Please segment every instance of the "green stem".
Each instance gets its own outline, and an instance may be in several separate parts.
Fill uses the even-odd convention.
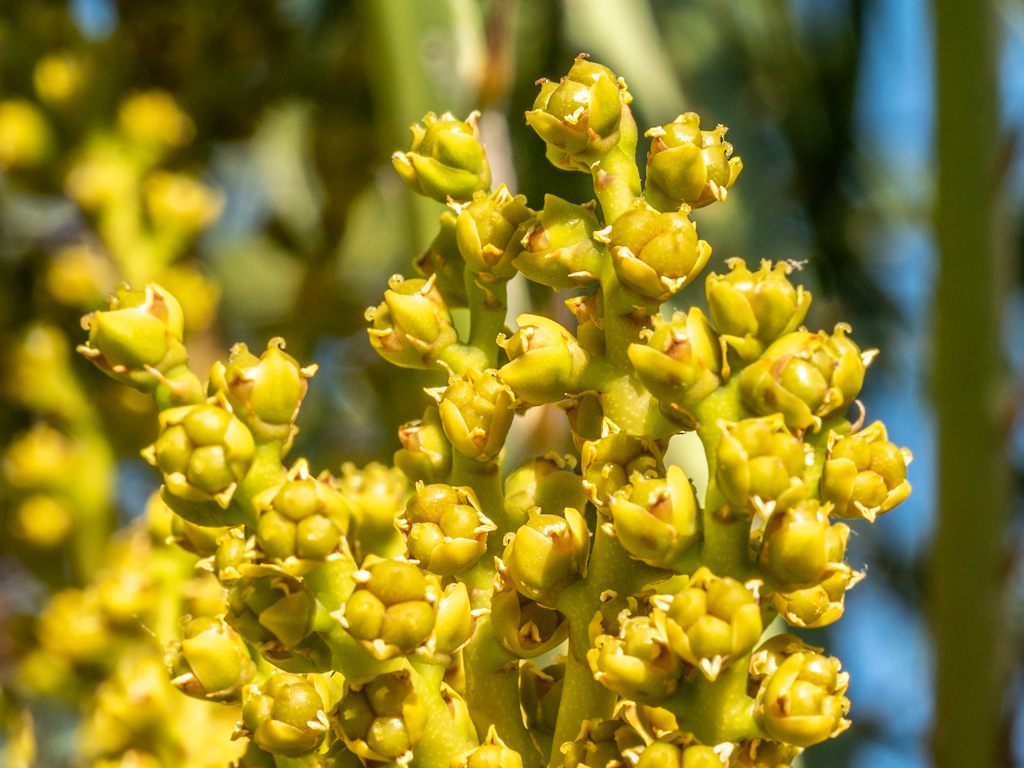
[[[466,268],[466,285],[470,308],[471,323],[468,344],[482,352],[488,368],[496,368],[499,348],[496,342],[497,335],[504,329],[507,311],[507,283],[497,282],[483,288],[478,285],[473,274]]]
[[[419,700],[419,705],[426,710],[428,726],[425,730],[422,739],[415,749],[415,756],[411,764],[417,768],[449,768],[453,756],[471,750],[473,746],[458,729],[445,702],[440,693],[440,688],[445,672],[445,666],[409,659],[413,672],[410,679],[413,689]]]
[[[272,440],[267,442],[256,443],[253,462],[248,472],[236,490],[232,502],[241,506],[246,511],[248,527],[254,528],[257,516],[252,504],[253,497],[261,491],[284,482],[287,478],[287,472],[282,463],[282,440]]]
[[[750,737],[761,737],[766,736],[757,726],[753,716],[754,702],[747,694],[749,654],[732,661],[718,676],[715,681],[710,681],[700,672],[696,672],[692,680],[682,680],[680,686],[675,695],[661,706],[676,715],[680,728],[694,734],[701,742],[712,745],[727,742],[737,742]]]
[[[638,167],[636,161],[637,126],[628,107],[623,107],[620,125],[620,142],[590,167],[595,193],[600,203],[606,224],[611,224],[623,213],[633,207],[641,196],[641,187]]]

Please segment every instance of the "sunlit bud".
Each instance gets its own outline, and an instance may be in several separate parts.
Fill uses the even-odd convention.
[[[846,335],[850,329],[844,324],[838,324],[832,335],[797,331],[787,334],[771,344],[760,358],[742,371],[739,384],[744,404],[760,416],[781,412],[789,429],[819,428],[822,417],[837,412],[842,413],[853,401],[861,387],[866,366],[874,356],[873,350],[863,353]]]
[[[587,500],[583,485],[583,478],[575,472],[575,458],[570,456],[563,457],[553,452],[529,459],[506,477],[504,485],[504,508],[508,520],[520,525],[527,521],[529,511],[536,506],[541,513],[561,515],[566,508],[584,509]]]
[[[768,514],[777,509],[786,509],[804,498],[808,491],[804,483],[804,475],[811,457],[810,448],[787,430],[781,413],[764,417],[747,419],[739,422],[719,422],[722,436],[717,447],[716,477],[719,489],[736,511],[761,511]]]
[[[512,263],[523,247],[521,242],[523,234],[519,227],[533,218],[534,212],[527,206],[525,196],[512,194],[505,185],[501,185],[494,193],[477,192],[469,203],[453,205],[457,215],[455,227],[456,242],[467,267],[484,282],[506,281],[517,273]]]
[[[617,218],[611,228],[608,242],[616,274],[625,288],[646,304],[661,304],[694,279],[704,267],[711,254],[711,247],[697,236],[696,227],[688,218],[688,209],[663,213],[659,212],[641,200],[631,209]]]
[[[319,746],[329,728],[323,697],[311,680],[299,675],[276,672],[263,684],[247,686],[244,691],[244,702],[242,710],[242,722],[251,739],[261,748],[273,754],[296,757],[309,753]]]
[[[630,436],[622,432],[606,419],[603,425],[603,435],[600,439],[584,442],[581,452],[581,465],[584,487],[590,501],[600,509],[606,509],[613,494],[628,483],[635,474],[647,477],[665,476],[665,471],[660,451],[655,443],[647,438]]]
[[[520,658],[527,659],[536,657],[548,652],[564,642],[568,634],[568,622],[560,612],[543,606],[522,594],[514,585],[512,581],[499,575],[491,604],[490,623],[501,645]]]
[[[701,538],[701,517],[693,489],[683,470],[677,466],[670,466],[665,478],[647,477],[637,474],[631,476],[629,485],[613,494],[610,501],[610,511],[616,537],[630,556],[655,567],[668,568]]]
[[[754,648],[762,632],[762,622],[757,599],[745,585],[731,578],[714,576],[707,567],[700,567],[690,578],[686,587],[672,595],[657,595],[650,599],[655,606],[654,621],[664,634],[671,648],[685,662],[699,669],[710,680],[715,680],[722,669],[736,658],[742,657]]]
[[[583,722],[580,732],[575,739],[562,745],[565,768],[607,768],[611,766],[621,766],[632,765],[638,752],[644,747],[644,738],[623,716],[624,712],[620,709],[613,718],[605,719],[587,720]]]
[[[541,89],[532,109],[526,113],[527,122],[548,145],[548,159],[559,168],[589,172],[591,164],[612,149],[619,142],[622,111],[631,101],[624,82],[604,66],[588,61],[585,55],[579,55],[567,75],[557,83],[545,80],[539,81]]]
[[[674,210],[685,204],[695,208],[726,199],[728,189],[733,185],[743,166],[739,157],[732,157],[733,146],[723,139],[727,129],[721,125],[710,131],[699,129],[699,115],[689,112],[679,116],[671,123],[648,130],[645,135],[653,139],[647,159],[646,199],[659,210]]]
[[[661,402],[678,410],[691,408],[720,386],[727,373],[723,368],[722,350],[718,337],[699,308],[693,307],[686,313],[679,311],[673,313],[671,320],[665,321],[659,316],[654,317],[654,327],[647,337],[645,344],[633,343],[628,347],[628,355],[642,383]]]
[[[844,568],[843,559],[850,528],[841,523],[829,525],[830,505],[822,505],[814,500],[806,500],[791,508],[773,513],[766,524],[763,533],[758,561],[770,582],[784,592],[816,585],[835,572]]]
[[[557,290],[579,288],[597,284],[602,260],[602,246],[591,238],[601,226],[593,212],[594,204],[576,205],[550,194],[545,196],[544,207],[537,215],[537,220],[528,227],[522,240],[523,249],[513,262],[514,266],[529,279]]]
[[[449,199],[459,202],[468,201],[477,190],[490,190],[491,175],[477,126],[478,112],[471,113],[466,121],[460,121],[452,114],[446,112],[439,117],[431,111],[423,118],[423,123],[411,125],[413,140],[409,152],[395,152],[392,157],[393,166],[408,186],[415,192],[443,203]]]
[[[183,112],[170,94],[164,91],[154,89],[130,96],[121,102],[118,111],[118,127],[125,136],[134,142],[159,149],[175,148],[187,144],[193,137],[195,130],[192,120]]]
[[[538,405],[557,402],[578,391],[580,379],[590,360],[590,355],[580,346],[575,337],[556,321],[540,316],[523,314],[516,319],[521,329],[509,338],[500,335],[497,342],[505,349],[510,361],[498,370],[498,377],[513,390],[518,399],[529,405]]]
[[[410,481],[428,483],[444,482],[451,468],[451,444],[445,436],[438,409],[435,405],[429,405],[422,418],[399,427],[398,436],[403,447],[394,453],[394,463]]]
[[[404,765],[411,759],[413,750],[420,741],[428,725],[428,715],[409,681],[407,672],[401,671],[380,675],[364,684],[347,683],[345,693],[333,711],[331,721],[349,749],[369,764],[373,761],[396,761]]]
[[[405,537],[410,556],[426,570],[441,576],[450,576],[463,572],[476,563],[486,550],[488,533],[497,529],[495,524],[483,514],[472,488],[437,484],[419,486],[410,498],[405,509],[395,518],[395,524]]]
[[[301,579],[267,567],[250,565],[245,567],[240,578],[236,579],[226,598],[227,609],[226,622],[247,641],[260,647],[263,651],[292,648],[307,638],[313,630],[313,621],[318,609],[316,600],[309,588]]]
[[[755,717],[770,738],[798,747],[807,747],[837,735],[850,726],[850,722],[844,717],[849,708],[849,701],[845,696],[848,685],[848,674],[840,672],[839,660],[812,653],[796,652],[789,656],[762,683],[755,703]]]
[[[751,683],[756,684],[755,689],[761,685],[766,677],[773,673],[788,657],[796,653],[803,653],[820,654],[824,648],[809,645],[797,636],[785,633],[772,636],[759,646],[751,656],[749,670]]]
[[[528,522],[518,528],[505,549],[502,558],[508,576],[519,592],[545,606],[553,607],[559,593],[566,587],[585,575],[590,546],[590,532],[582,515],[576,509],[566,508],[563,516],[531,512]]]
[[[219,617],[204,616],[195,618],[185,617],[181,622],[183,637],[165,658],[170,670],[172,684],[187,695],[197,698],[215,701],[239,701],[242,688],[253,678],[256,667],[242,638]]]
[[[440,216],[438,233],[425,252],[416,259],[415,268],[425,278],[435,276],[435,284],[450,308],[468,307],[468,300],[465,283],[465,262],[459,250],[456,235],[456,215],[451,211],[447,211]]]
[[[683,672],[683,667],[679,659],[671,650],[664,636],[649,617],[637,616],[624,621],[618,637],[600,635],[586,655],[595,679],[623,697],[643,703],[656,704],[670,696],[676,689],[677,683]]]
[[[695,743],[687,743],[690,739],[668,736],[645,746],[638,756],[635,764],[636,768],[724,768],[723,760],[712,747]]]
[[[518,752],[508,747],[498,736],[495,727],[491,724],[487,736],[481,744],[469,752],[452,758],[451,763],[451,768],[522,768],[523,764],[522,759]]]
[[[514,395],[510,388],[499,380],[495,371],[489,370],[482,373],[469,367],[463,375],[450,377],[447,387],[428,391],[438,403],[441,420],[446,435],[454,448],[467,457],[480,461],[489,461],[494,459],[502,449],[514,416]]]
[[[528,728],[543,733],[553,735],[556,726],[557,716],[563,689],[566,663],[564,658],[540,670],[529,660],[520,665],[520,687],[523,710]]]
[[[827,456],[824,464],[821,482],[821,498],[834,505],[832,515],[845,518],[863,518],[873,522],[876,516],[892,509],[909,495],[911,488],[906,478],[907,466],[913,457],[907,448],[899,448],[888,440],[884,423],[877,421],[859,432],[841,437],[834,432],[829,435]]]
[[[790,768],[793,761],[804,749],[768,739],[754,737],[739,743],[731,756],[730,768]]]
[[[404,279],[398,274],[389,279],[389,290],[385,292],[384,303],[366,310],[365,317],[372,325],[368,330],[371,344],[380,355],[393,364],[403,367],[426,369],[434,363],[442,351],[458,339],[447,306],[433,279]]]
[[[804,628],[818,628],[826,626],[838,620],[843,614],[845,593],[859,582],[865,573],[854,571],[848,564],[839,564],[820,584],[786,593],[778,592],[770,596],[772,604],[789,625]]]
[[[804,319],[811,302],[811,295],[800,286],[795,288],[787,277],[795,267],[793,262],[776,262],[762,261],[759,269],[752,273],[742,259],[730,259],[726,262],[731,271],[726,275],[710,274],[705,282],[710,313],[716,328],[726,342],[743,361],[751,362],[759,357],[766,347],[779,337],[797,330]]]

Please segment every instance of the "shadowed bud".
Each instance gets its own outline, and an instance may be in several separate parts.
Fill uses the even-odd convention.
[[[612,495],[629,482],[637,474],[646,477],[664,476],[665,472],[661,452],[653,441],[644,437],[635,437],[622,432],[613,423],[606,419],[602,426],[603,435],[600,439],[584,442],[581,452],[581,465],[584,488],[590,501],[601,510],[607,509]]]
[[[550,735],[554,735],[564,682],[566,663],[563,659],[547,666],[541,671],[529,660],[520,665],[520,686],[522,705],[527,727],[533,730]]]
[[[791,764],[804,749],[768,739],[754,737],[741,742],[731,756],[730,768],[791,768]]]
[[[409,680],[408,672],[400,671],[379,675],[365,684],[347,683],[345,692],[332,714],[332,722],[349,749],[370,765],[374,761],[395,761],[405,766],[412,757],[412,751],[420,741],[428,725],[427,709],[422,705]]]
[[[504,485],[504,509],[508,519],[517,527],[527,521],[529,511],[536,506],[541,513],[561,515],[566,508],[583,509],[587,500],[583,485],[583,478],[575,472],[575,458],[570,456],[563,457],[552,451],[543,456],[529,459],[506,477]]]
[[[644,737],[623,717],[624,713],[621,707],[613,718],[589,720],[583,722],[580,732],[575,739],[562,745],[561,750],[565,756],[563,765],[567,768],[607,768],[611,766],[620,766],[633,765],[637,754],[644,747]]]
[[[398,436],[403,447],[394,453],[394,463],[410,481],[429,484],[442,482],[446,479],[451,468],[451,445],[444,433],[438,408],[433,404],[426,409],[422,418],[399,427]]]
[[[465,262],[459,250],[456,235],[456,217],[453,212],[447,211],[440,216],[438,233],[425,252],[415,260],[415,268],[425,279],[436,275],[435,284],[450,308],[468,307],[468,300],[464,278]]]
[[[478,113],[472,112],[466,121],[460,121],[451,113],[446,112],[439,117],[431,111],[424,118],[422,123],[411,126],[413,141],[409,152],[396,152],[392,157],[392,164],[409,188],[415,192],[443,203],[450,199],[459,202],[471,199],[475,191],[490,189],[491,174],[477,126]]]
[[[576,205],[550,194],[545,196],[544,207],[537,215],[537,220],[526,231],[521,243],[523,248],[513,262],[514,266],[529,279],[557,290],[581,288],[597,284],[602,260],[602,247],[591,238],[600,226],[593,212],[594,204]]]
[[[371,344],[382,357],[398,367],[428,369],[437,359],[441,352],[458,339],[446,303],[434,284],[434,278],[426,280],[417,279],[405,280],[398,274],[389,279],[390,289],[385,292],[384,302],[375,308],[368,308],[364,316],[373,325],[368,330]]]
[[[556,321],[541,316],[525,314],[516,318],[520,329],[509,338],[498,336],[498,343],[507,353],[510,361],[498,370],[498,377],[513,390],[518,399],[532,406],[558,402],[577,392],[580,379],[590,360],[590,355],[580,346],[575,337]]]
[[[568,623],[564,615],[553,609],[545,607],[522,594],[514,585],[513,581],[498,575],[491,605],[490,623],[501,645],[521,659],[535,658],[559,646],[568,637]]]

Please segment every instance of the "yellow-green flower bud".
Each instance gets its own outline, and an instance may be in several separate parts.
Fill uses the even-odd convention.
[[[30,101],[23,99],[0,100],[0,171],[6,171],[13,168],[31,168],[44,162],[50,155],[53,149],[53,133],[48,122],[39,108]]]
[[[548,145],[548,157],[557,167],[589,172],[591,164],[612,149],[619,141],[622,112],[631,101],[624,82],[604,66],[589,61],[582,53],[575,61],[568,74],[557,83],[545,80],[539,81],[541,89],[532,109],[526,113],[527,122]]]
[[[723,668],[736,658],[743,656],[754,648],[762,632],[762,622],[757,598],[745,585],[731,578],[714,576],[707,567],[700,567],[689,579],[686,587],[671,595],[657,595],[650,599],[656,608],[653,614],[656,625],[661,629],[673,651],[685,662],[700,669],[709,680],[714,681]]]
[[[523,234],[519,227],[533,218],[534,212],[527,206],[525,196],[512,194],[504,183],[493,193],[477,192],[469,203],[451,205],[456,213],[455,234],[458,248],[467,266],[483,282],[506,281],[517,274],[512,262],[521,251]]]
[[[433,636],[441,592],[440,586],[435,577],[422,571],[414,564],[408,561],[375,559],[374,562],[364,562],[363,569],[355,573],[356,587],[339,611],[334,614],[344,628],[366,648],[376,659],[383,660],[414,652],[430,654],[433,650]]]
[[[844,611],[844,594],[863,578],[864,573],[855,571],[846,564],[842,564],[819,584],[787,593],[778,592],[770,596],[772,604],[789,625],[804,628],[818,628],[826,626],[838,620]]]
[[[183,238],[191,237],[220,217],[224,204],[224,197],[222,193],[185,174],[158,170],[147,176],[142,189],[150,219],[155,229],[165,230]]]
[[[700,118],[696,113],[690,112],[681,115],[669,124],[649,129],[644,135],[653,139],[647,158],[646,200],[660,210],[676,210],[682,205],[698,207],[726,199],[728,190],[733,184],[744,166],[739,157],[732,157],[733,146],[722,139],[728,129],[721,125],[710,131],[699,129]]]
[[[490,620],[491,626],[501,645],[518,657],[524,659],[535,658],[559,646],[568,637],[568,621],[560,612],[543,606],[525,596],[515,588],[512,581],[499,575],[492,598]]]
[[[253,434],[262,439],[291,439],[294,429],[293,425],[308,388],[308,380],[318,370],[316,365],[301,367],[298,362],[284,351],[284,340],[276,336],[268,342],[267,348],[259,358],[251,354],[244,343],[233,345],[227,366],[216,362],[211,372],[211,382],[217,391],[223,392],[232,409],[249,427]]]
[[[497,529],[495,524],[483,514],[474,491],[468,487],[454,487],[442,484],[423,485],[419,484],[402,512],[395,519],[395,524],[405,537],[410,556],[424,569],[440,576],[451,576],[461,573],[474,565],[486,550],[488,533]]]
[[[848,567],[843,562],[849,527],[841,523],[829,525],[830,505],[822,505],[816,500],[806,500],[791,508],[773,513],[766,524],[762,536],[758,562],[773,586],[778,585],[780,591],[786,592],[817,585],[834,573]]]
[[[434,632],[431,646],[428,650],[432,650],[436,658],[446,658],[451,664],[451,657],[470,641],[475,625],[475,621],[471,607],[468,588],[464,582],[453,581],[445,588],[438,603]]]
[[[190,117],[184,113],[171,94],[158,88],[133,94],[122,100],[118,109],[118,129],[125,137],[134,142],[154,148],[163,149],[183,146],[191,140],[195,131],[195,127]]]
[[[635,764],[636,768],[723,768],[723,760],[712,747],[701,744],[686,743],[691,740],[677,736],[667,736],[645,746],[638,756]]]
[[[244,751],[237,761],[231,764],[229,768],[277,768],[277,764],[274,755],[260,748],[255,742],[250,739],[246,744]]]
[[[164,379],[162,374],[186,362],[188,355],[183,343],[183,315],[177,300],[169,293],[155,284],[148,284],[144,291],[132,291],[123,282],[109,298],[110,310],[90,313],[83,318],[83,327],[90,331],[87,343],[78,347],[78,351],[112,378],[146,392],[152,392]]]
[[[259,685],[250,685],[245,688],[242,715],[243,726],[257,746],[270,753],[290,757],[297,757],[310,753],[318,747],[329,729],[323,695],[311,681],[303,676],[283,673],[274,673],[266,682]]]
[[[409,490],[409,483],[401,470],[373,462],[359,470],[349,461],[342,466],[342,476],[336,480],[339,492],[350,507],[351,515],[347,538],[357,560],[361,561],[370,553],[384,557],[401,554],[404,550],[404,543],[394,524],[394,517],[404,508]]]
[[[216,501],[221,508],[227,510],[237,485],[250,469],[255,449],[252,434],[221,400],[213,398],[204,404],[181,406],[165,410],[159,414],[160,433],[156,441],[142,452],[143,457],[162,472],[167,491],[173,496],[194,502]],[[242,521],[227,519],[219,523],[229,525]],[[211,525],[209,521],[192,519],[198,525]],[[174,508],[180,515],[185,509]]]
[[[769,739],[755,737],[740,742],[730,757],[730,768],[791,768],[791,764],[804,749]]]
[[[617,492],[609,500],[614,535],[632,558],[659,568],[669,568],[701,538],[701,517],[690,481],[679,466],[670,466],[664,478],[653,478],[635,474],[630,479],[630,484]]]
[[[36,626],[36,633],[40,643],[44,648],[77,663],[101,663],[111,652],[111,646],[116,637],[102,613],[98,595],[95,590],[64,589],[56,593],[42,611]]]
[[[821,498],[834,505],[833,515],[845,518],[863,518],[873,522],[876,516],[893,508],[909,495],[911,488],[906,478],[907,467],[913,456],[907,448],[898,448],[888,440],[884,423],[877,421],[857,433],[841,437],[834,432],[829,435],[821,482]]]
[[[566,660],[562,659],[540,670],[530,661],[525,661],[520,667],[520,688],[523,710],[527,727],[532,731],[553,735],[555,730],[564,683]]]
[[[721,437],[717,448],[716,477],[719,489],[735,511],[759,511],[767,518],[775,509],[785,509],[802,500],[808,493],[804,480],[805,471],[813,456],[811,449],[788,431],[781,413],[764,417],[747,419],[739,422],[719,422]]]
[[[665,472],[660,450],[652,440],[642,437],[635,437],[622,432],[606,419],[603,425],[603,436],[598,440],[584,442],[581,451],[581,465],[584,488],[590,501],[601,510],[607,509],[611,496],[628,483],[637,474],[646,477],[664,476]]]
[[[458,120],[452,113],[446,112],[439,117],[431,111],[423,118],[423,123],[411,125],[413,140],[409,152],[395,152],[392,157],[392,165],[412,191],[443,203],[452,200],[457,202],[468,201],[476,191],[490,189],[491,174],[477,126],[478,112],[471,113],[465,121]]]
[[[744,362],[751,362],[759,357],[766,347],[778,338],[798,329],[805,317],[813,297],[800,286],[795,288],[787,277],[796,267],[793,262],[783,261],[773,264],[769,261],[762,261],[759,269],[752,273],[742,259],[730,259],[726,262],[731,271],[726,275],[710,274],[705,282],[710,313],[716,328],[726,342]]]
[[[237,526],[229,529],[217,540],[217,548],[210,558],[200,562],[197,566],[212,573],[222,585],[229,588],[241,577],[244,567],[252,563],[255,558],[255,537],[246,538],[244,526]]]
[[[514,395],[511,389],[499,380],[496,371],[488,370],[481,373],[473,368],[468,368],[463,375],[449,377],[448,387],[427,390],[437,401],[444,432],[454,448],[467,457],[480,461],[490,461],[497,457],[503,446],[514,416]]]
[[[498,336],[498,343],[507,353],[510,361],[498,370],[498,377],[513,390],[518,399],[529,405],[539,405],[558,402],[577,392],[580,379],[590,360],[590,355],[580,345],[574,336],[556,321],[541,316],[524,314],[516,319],[521,329],[509,338]]]
[[[408,672],[400,671],[380,675],[363,684],[347,681],[344,694],[332,714],[332,720],[338,733],[350,750],[370,765],[374,761],[395,761],[402,765],[408,764],[413,750],[422,738],[428,724],[427,710],[421,703],[408,678]]]
[[[157,493],[149,504],[158,504],[168,511],[170,515],[170,533],[169,540],[186,551],[205,557],[212,555],[216,552],[219,545],[219,539],[230,530],[228,526],[210,527],[196,525],[170,510]]]
[[[345,539],[350,513],[349,507],[335,488],[328,473],[316,479],[310,475],[306,461],[301,458],[288,473],[288,479],[255,495],[251,501],[259,516],[256,528],[256,541],[264,556],[283,563],[292,559],[322,561],[341,550],[348,551]]]
[[[666,639],[650,617],[636,616],[624,621],[617,637],[600,635],[587,653],[588,662],[596,680],[625,698],[642,703],[657,704],[672,695],[683,672],[683,665],[669,647]]]
[[[617,218],[611,228],[608,240],[615,272],[623,286],[645,304],[661,304],[694,279],[704,267],[711,254],[711,247],[697,236],[696,227],[688,218],[689,209],[660,213],[645,202],[641,201],[631,209]]]
[[[590,533],[584,518],[576,509],[566,508],[563,516],[531,512],[527,523],[519,527],[507,545],[501,559],[507,574],[518,591],[527,597],[547,607],[553,607],[559,593],[566,587],[585,575],[590,546]]]
[[[457,340],[457,335],[447,306],[433,279],[404,279],[398,274],[389,279],[389,290],[385,292],[384,301],[380,306],[368,308],[365,317],[373,325],[368,330],[371,344],[380,355],[393,364],[403,367],[427,369],[436,361],[441,352]]]
[[[593,240],[593,235],[601,227],[594,213],[594,204],[576,205],[551,194],[545,196],[544,207],[538,214],[535,222],[528,227],[521,243],[523,248],[512,264],[529,279],[558,291],[598,284],[603,247]]]
[[[755,716],[764,732],[773,739],[798,747],[808,747],[839,734],[851,723],[844,717],[849,708],[849,701],[845,696],[848,685],[848,673],[841,673],[839,660],[814,653],[797,652],[789,656],[762,683],[755,703]]]
[[[314,596],[302,579],[269,567],[249,565],[234,583],[226,598],[227,609],[226,622],[247,641],[260,647],[265,654],[272,650],[293,648],[310,636],[313,630],[313,622],[319,607]]]
[[[631,724],[624,719],[624,712],[620,709],[613,718],[583,721],[579,735],[573,741],[565,744],[561,748],[565,756],[563,765],[567,768],[608,768],[612,766],[632,765],[636,754],[644,746],[644,739]]]
[[[787,334],[770,345],[760,358],[742,371],[739,382],[744,404],[760,416],[781,412],[789,429],[819,428],[823,417],[843,410],[853,402],[861,387],[866,367],[874,357],[875,351],[862,352],[847,336],[849,326],[839,323],[832,335],[797,331]]]
[[[790,656],[795,653],[821,653],[823,648],[806,644],[801,638],[791,634],[783,633],[768,638],[751,656],[749,671],[751,682],[760,687],[766,677],[770,675]]]
[[[519,753],[507,746],[498,736],[493,723],[489,728],[487,736],[481,744],[469,752],[452,758],[451,763],[451,768],[523,768],[522,758]]]
[[[728,372],[723,370],[722,348],[718,337],[699,308],[693,307],[686,313],[679,311],[673,313],[671,320],[665,321],[659,316],[654,317],[654,327],[647,337],[646,344],[634,343],[628,347],[628,356],[644,386],[661,402],[675,411],[690,409],[720,386]]]
[[[585,509],[587,498],[583,486],[583,478],[573,471],[575,467],[575,458],[570,456],[563,457],[552,451],[543,456],[529,459],[506,477],[504,485],[504,509],[508,520],[517,527],[527,521],[529,511],[536,506],[541,513],[561,515],[566,508]]]
[[[447,211],[441,215],[438,233],[425,252],[416,259],[415,268],[423,277],[428,278],[436,275],[435,284],[450,308],[468,307],[468,300],[464,277],[465,262],[459,250],[456,235],[456,217],[453,212]]]
[[[422,418],[405,424],[398,429],[398,437],[403,447],[394,453],[394,464],[411,482],[433,483],[444,482],[451,468],[451,444],[445,436],[438,409],[435,405],[429,405]]]
[[[182,620],[183,639],[172,650],[167,659],[173,685],[191,697],[216,701],[238,701],[243,687],[249,683],[255,673],[256,667],[251,658],[248,649],[240,636],[219,617],[203,616],[198,618],[186,617]]]

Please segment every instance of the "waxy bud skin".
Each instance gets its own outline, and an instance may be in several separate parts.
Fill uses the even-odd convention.
[[[410,557],[418,562],[422,568],[440,576],[451,576],[461,573],[474,565],[486,550],[488,534],[497,528],[482,512],[474,491],[468,487],[454,487],[444,484],[420,485],[409,499],[404,511],[395,519],[395,524],[405,537]]]
[[[517,273],[513,261],[521,250],[523,233],[519,228],[533,218],[534,213],[526,204],[525,195],[514,195],[502,184],[494,193],[478,192],[468,204],[451,204],[456,213],[455,232],[457,246],[466,264],[482,284],[498,281],[506,281]]]
[[[578,391],[580,379],[590,360],[590,355],[581,347],[576,338],[557,322],[541,316],[525,314],[516,318],[520,329],[509,338],[498,336],[498,343],[506,352],[510,361],[498,370],[498,377],[513,390],[518,399],[529,405],[539,405],[558,402]]]
[[[848,685],[848,673],[840,673],[840,664],[837,659],[825,657],[818,654],[797,652],[788,657],[762,683],[755,703],[755,717],[768,736],[778,741],[798,747],[808,747],[839,734],[851,725],[845,716],[849,709],[849,701],[845,696]]]
[[[793,262],[778,262],[762,261],[759,269],[754,273],[748,269],[742,259],[730,259],[726,262],[731,271],[726,275],[710,274],[706,281],[706,291],[710,313],[716,328],[726,342],[744,362],[751,362],[759,357],[767,346],[780,337],[797,330],[806,316],[812,297],[802,286],[794,288],[787,276],[796,268]]]
[[[748,419],[738,422],[719,422],[721,437],[717,448],[716,477],[719,489],[735,511],[761,511],[765,517],[777,509],[785,509],[804,499],[809,492],[803,480],[808,463],[813,457],[810,448],[786,429],[784,419],[779,413],[764,417]]]
[[[590,286],[598,283],[604,247],[592,238],[600,226],[595,214],[593,203],[586,205],[576,205],[551,194],[545,196],[544,206],[523,236],[521,243],[523,248],[512,264],[530,280],[550,287],[556,291]]]
[[[662,303],[691,282],[701,272],[711,255],[711,247],[697,236],[696,227],[688,218],[689,209],[660,213],[641,200],[636,206],[616,219],[608,236],[608,242],[616,275],[625,288],[645,305]]]
[[[347,683],[345,693],[332,713],[331,721],[349,749],[365,761],[397,761],[404,766],[412,756],[412,751],[420,741],[428,725],[427,711],[420,702],[409,681],[407,672],[401,671],[379,675],[365,684]]]
[[[204,616],[195,618],[185,617],[182,622],[183,637],[168,656],[167,661],[171,675],[171,683],[185,694],[195,698],[217,701],[239,701],[242,689],[252,678],[256,670],[247,648],[240,636],[219,617]]]
[[[519,592],[542,605],[553,608],[558,595],[563,589],[585,575],[590,546],[590,532],[582,515],[576,509],[566,508],[563,516],[531,512],[527,523],[518,528],[506,547],[501,558],[508,576]]]
[[[446,348],[458,340],[448,308],[433,279],[404,279],[398,274],[389,279],[389,290],[385,292],[384,303],[366,310],[365,317],[372,324],[368,331],[371,344],[382,357],[398,367],[428,369]]]
[[[444,432],[454,448],[467,457],[483,462],[495,459],[503,447],[515,414],[514,405],[515,398],[512,390],[499,379],[496,371],[488,370],[481,373],[469,367],[462,376],[452,376],[446,388],[432,389],[427,392],[437,400]]]
[[[603,427],[604,435],[598,440],[584,442],[581,451],[581,466],[583,477],[583,486],[590,501],[601,510],[607,509],[613,494],[628,484],[637,473],[644,477],[657,477],[665,475],[665,469],[661,459],[661,452],[653,441],[644,437],[634,437],[620,431],[614,424],[605,420]]]
[[[888,511],[907,498],[911,490],[906,474],[912,455],[907,448],[898,448],[888,440],[884,424],[878,421],[858,432],[842,437],[833,432],[829,436],[821,483],[821,499],[835,505],[832,514],[838,517],[874,520],[877,515]]]
[[[594,645],[587,653],[587,659],[596,680],[625,698],[642,703],[657,704],[670,696],[675,690],[684,669],[677,655],[672,652],[665,637],[656,626],[651,617],[630,617],[624,622],[617,637],[602,635],[595,640]]]
[[[309,679],[299,675],[274,672],[264,684],[246,686],[242,711],[242,724],[252,740],[262,749],[273,754],[296,757],[310,753],[319,746],[329,728],[322,695]]]
[[[588,61],[584,54],[575,60],[568,74],[557,83],[545,80],[540,80],[541,90],[531,110],[526,113],[527,122],[548,146],[547,158],[558,168],[589,172],[591,164],[612,149],[619,142],[622,113],[631,99],[625,88],[625,83],[604,66]]]
[[[458,120],[453,114],[446,112],[439,117],[431,111],[424,118],[423,123],[411,126],[413,141],[409,152],[396,152],[392,157],[392,164],[403,180],[415,192],[445,204],[450,199],[458,202],[470,200],[476,191],[490,189],[491,175],[477,127],[478,112],[471,113],[466,121]]]
[[[647,158],[647,179],[644,193],[646,200],[659,210],[677,210],[683,205],[698,207],[726,199],[728,190],[733,184],[744,166],[739,157],[732,157],[733,146],[722,139],[728,129],[721,125],[710,131],[699,129],[699,115],[689,112],[678,116],[672,123],[649,129],[644,135],[653,139]]]

